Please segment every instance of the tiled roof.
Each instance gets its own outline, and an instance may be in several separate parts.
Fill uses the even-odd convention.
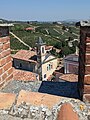
[[[36,75],[38,74],[31,72],[17,69],[13,69],[13,74],[14,80],[27,81],[35,81],[36,79]]]
[[[62,75],[58,78],[65,80],[66,81],[73,82],[77,82],[78,80],[78,75],[74,74],[64,74]]]
[[[75,54],[69,54],[71,55],[67,55],[64,59],[64,60],[68,60],[78,62],[78,58],[79,56]]]
[[[37,63],[37,61],[35,60],[33,60],[30,58],[36,55],[36,52],[28,50],[20,50],[12,57],[14,58],[23,60]]]
[[[29,28],[25,28],[25,30],[34,30],[34,28],[32,27],[27,27]]]

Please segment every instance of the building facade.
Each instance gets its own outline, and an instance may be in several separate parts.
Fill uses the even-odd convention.
[[[55,70],[56,70],[57,66],[57,58],[49,53],[47,53],[45,48],[46,44],[44,43],[43,42],[41,38],[39,38],[39,40],[37,42],[37,55],[38,69],[38,73],[40,76],[40,80],[42,80],[46,81],[50,75],[52,75]]]
[[[74,74],[78,74],[78,68],[79,64],[78,59],[78,55],[72,54],[67,56],[64,58],[64,73],[67,74],[69,73]]]

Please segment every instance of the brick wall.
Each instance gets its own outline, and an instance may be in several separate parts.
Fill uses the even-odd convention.
[[[79,48],[80,46],[79,57],[79,74],[78,78],[79,82],[79,91],[81,99],[85,101],[86,102],[90,102],[90,26],[81,26],[80,29],[80,44]]]
[[[5,37],[0,36],[0,88],[1,88],[11,80],[12,80],[13,76],[12,71],[13,73],[12,64],[11,58],[10,45],[10,40],[9,36],[3,36]]]

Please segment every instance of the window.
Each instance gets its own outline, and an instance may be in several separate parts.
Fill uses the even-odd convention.
[[[53,69],[53,63],[51,63],[47,65],[47,71],[48,71],[52,69]]]
[[[44,47],[42,47],[42,53],[44,53]]]
[[[22,68],[22,64],[20,62],[20,68]]]
[[[53,63],[51,63],[51,69],[53,69]]]
[[[49,71],[51,69],[51,65],[49,63]]]
[[[44,78],[46,78],[46,74],[44,74]]]
[[[47,65],[47,72],[49,70]]]

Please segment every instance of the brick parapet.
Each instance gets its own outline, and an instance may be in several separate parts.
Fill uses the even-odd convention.
[[[79,74],[78,78],[79,82],[79,91],[81,99],[83,99],[85,101],[90,101],[89,97],[86,97],[88,93],[90,96],[90,27],[86,26],[88,27],[84,26],[83,28],[81,25],[80,30],[80,44],[79,49],[80,47],[79,56]]]
[[[12,63],[11,58],[10,43],[10,37],[8,36],[4,37],[1,37],[0,40],[0,88],[4,86],[6,84],[8,84],[6,83],[10,80],[12,80],[13,76],[12,72],[13,74]]]

